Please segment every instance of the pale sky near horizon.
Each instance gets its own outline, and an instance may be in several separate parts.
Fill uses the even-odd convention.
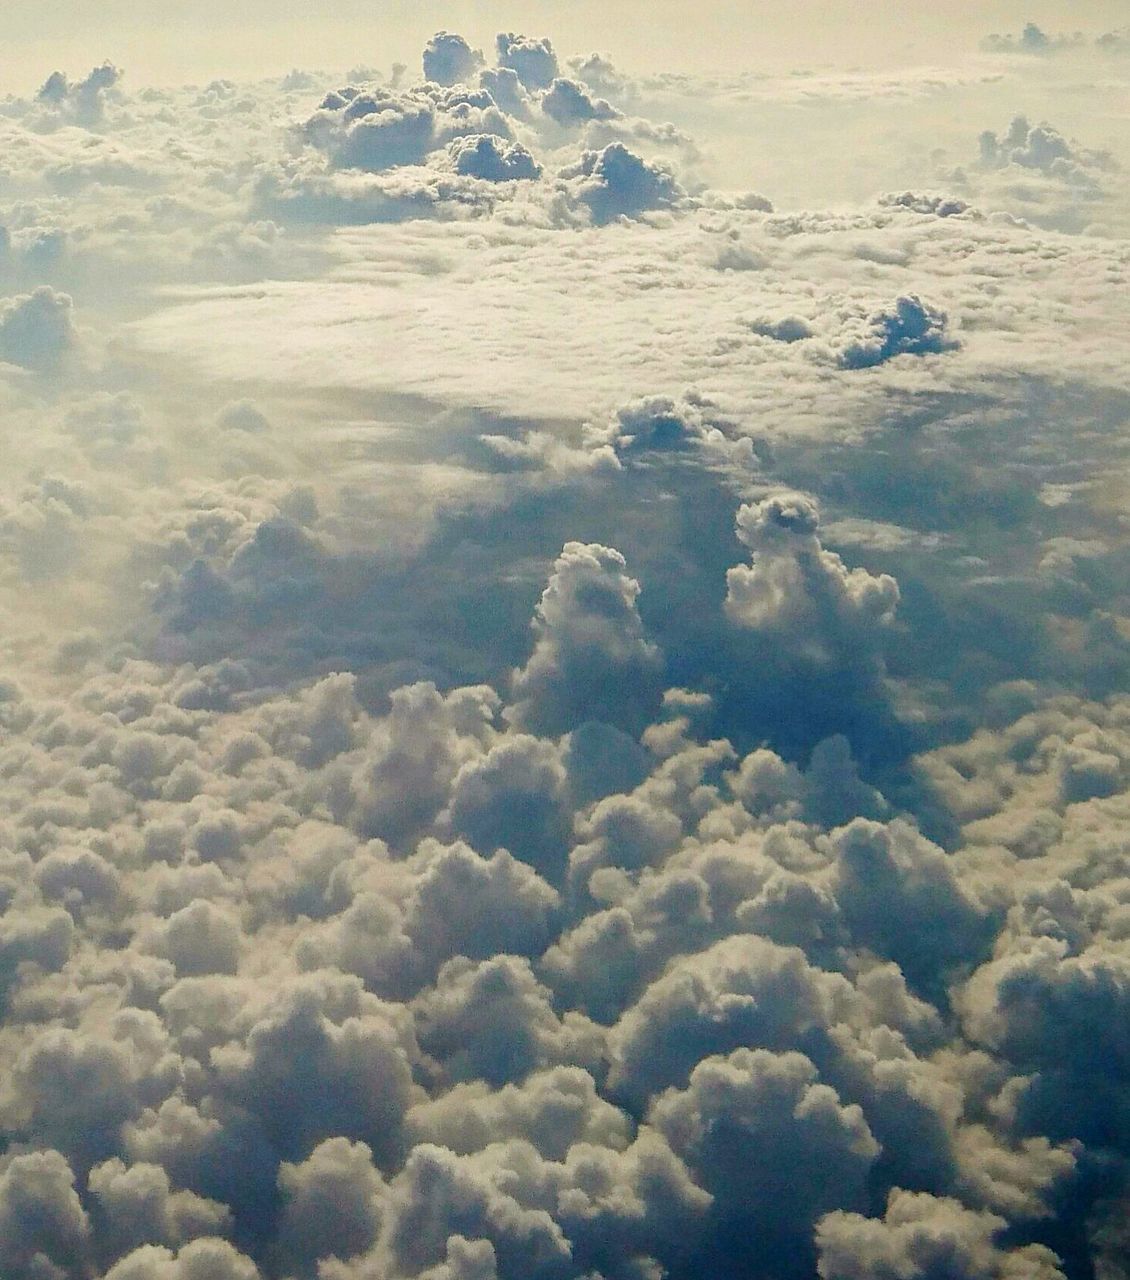
[[[282,73],[294,66],[346,67],[362,63],[416,62],[422,42],[437,28],[457,29],[476,43],[488,44],[499,29],[552,32],[557,47],[569,51],[602,49],[630,71],[680,70],[733,72],[786,65],[906,65],[971,52],[987,31],[1017,31],[1030,19],[1055,32],[1078,29],[1101,31],[1124,24],[1130,16],[1125,0],[1086,0],[1072,5],[1066,22],[1064,5],[1043,0],[988,0],[984,3],[919,0],[796,0],[787,6],[760,1],[688,4],[677,0],[589,0],[525,2],[521,0],[365,3],[360,0],[339,0],[327,14],[300,0],[248,0],[238,5],[207,0],[165,5],[139,0],[61,0],[49,5],[16,0],[5,6],[5,42],[0,52],[0,77],[7,92],[27,93],[56,67],[77,71],[90,60],[109,59],[127,70],[134,84],[183,82],[224,76],[253,78]]]

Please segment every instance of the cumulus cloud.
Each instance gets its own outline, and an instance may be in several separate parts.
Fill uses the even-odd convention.
[[[970,207],[966,202],[952,197],[907,191],[902,193],[892,193],[882,197],[880,203],[887,207],[906,208],[922,214],[929,214],[941,217],[952,217],[968,212]]]
[[[1125,832],[1130,810],[1130,583],[1125,554],[1126,319],[1119,60],[1033,29],[1034,56],[807,74],[621,74],[606,56],[506,32],[491,67],[464,37],[440,30],[414,63],[135,90],[109,66],[0,103],[0,392],[6,429],[0,517],[0,1274],[18,1280],[630,1280],[1116,1276],[1123,1261],[1129,1164]],[[949,154],[1019,103],[1080,127],[1087,145],[1024,118],[984,142],[982,164],[947,169]]]
[[[1046,122],[1031,126],[1025,116],[1017,116],[1011,122],[1007,131],[1000,135],[986,130],[980,137],[981,163],[989,168],[999,169],[1009,166],[1040,172],[1070,184],[1086,186],[1094,182],[1093,171],[1111,167],[1112,160],[1108,153],[1089,151],[1071,143]]]
[[[819,515],[815,504],[803,494],[780,494],[740,508],[737,517],[738,537],[752,551],[752,564],[732,567],[727,574],[726,612],[738,625],[780,639],[791,653],[817,663],[848,661],[876,646],[876,638],[892,620],[899,598],[898,585],[890,575],[873,575],[860,568],[848,570],[838,555],[823,548],[819,538]]]
[[[1082,36],[1078,34],[1073,41],[1066,37],[1051,37],[1039,26],[1033,22],[1027,22],[1018,36],[1003,34],[992,34],[983,40],[983,47],[994,52],[1017,52],[1031,54],[1044,54],[1072,43],[1080,43]]]
[[[456,139],[448,146],[455,171],[464,176],[474,177],[493,182],[537,179],[541,173],[541,168],[527,149],[519,143],[506,143],[493,135],[479,134]]]
[[[320,1143],[302,1163],[281,1165],[278,1185],[285,1199],[277,1247],[284,1266],[297,1267],[302,1274],[316,1275],[319,1262],[327,1258],[350,1259],[373,1245],[381,1223],[385,1187],[383,1179],[373,1166],[371,1152],[364,1144],[337,1136]]]
[[[441,30],[428,42],[423,51],[423,70],[425,79],[446,86],[470,82],[483,62],[481,51],[474,50],[461,35]]]
[[[535,644],[528,663],[514,674],[514,700],[507,713],[512,723],[542,732],[563,733],[589,720],[639,726],[640,714],[657,695],[661,658],[657,647],[646,638],[636,605],[640,584],[628,575],[626,561],[616,550],[596,544],[569,543],[562,551],[537,608],[533,624]]]
[[[55,125],[73,123],[89,128],[101,123],[107,99],[121,79],[122,72],[110,62],[95,67],[81,80],[72,83],[62,71],[54,71],[42,85],[36,96],[36,104],[46,122]]]
[[[683,192],[671,173],[662,167],[648,163],[622,143],[613,141],[600,151],[586,151],[576,163],[562,170],[559,176],[571,197],[588,208],[594,221],[603,224],[621,216],[634,216],[647,211],[669,207],[681,197]]]
[[[411,95],[384,90],[364,92],[348,88],[342,92],[328,95],[318,113],[306,125],[307,136],[330,152],[334,165],[376,171],[421,161],[436,144],[435,101],[431,94],[419,93]]]
[[[514,71],[524,87],[529,90],[548,89],[558,73],[558,61],[549,38],[533,38],[512,33],[500,33],[495,42],[499,67]]]
[[[74,348],[77,340],[73,316],[73,305],[71,297],[42,285],[29,294],[4,299],[0,304],[0,358],[10,363],[38,370],[47,370],[57,367]]]
[[[873,367],[900,355],[929,355],[955,350],[960,343],[947,332],[947,314],[925,303],[915,295],[897,298],[891,308],[879,308],[869,316],[858,337],[851,337],[837,356],[841,365],[845,369],[860,369]]]
[[[971,1277],[1006,1277],[1026,1275],[1046,1280],[1055,1280],[1062,1275],[1050,1250],[1038,1245],[1014,1249],[998,1246],[994,1238],[1004,1226],[1003,1220],[990,1214],[972,1212],[953,1200],[896,1190],[891,1195],[884,1218],[878,1221],[843,1212],[830,1213],[818,1226],[820,1280],[846,1280],[850,1277],[896,1275],[925,1278],[941,1271]]]
[[[1118,28],[1093,35],[1082,31],[1050,33],[1036,23],[1029,20],[1018,34],[1006,33],[993,33],[983,39],[981,46],[987,52],[1036,56],[1046,56],[1072,52],[1085,54],[1091,50],[1117,54],[1125,51],[1130,44],[1126,28]]]
[[[739,1049],[726,1057],[706,1057],[696,1065],[685,1090],[668,1090],[657,1099],[651,1111],[652,1121],[713,1194],[715,1247],[727,1257],[724,1267],[728,1274],[741,1274],[744,1267],[762,1265],[780,1251],[793,1253],[794,1267],[810,1249],[812,1222],[832,1206],[863,1205],[868,1172],[879,1150],[858,1106],[843,1107],[834,1090],[817,1082],[816,1067],[801,1054]]]
[[[559,124],[566,126],[582,124],[595,120],[608,120],[616,118],[619,113],[604,99],[593,99],[580,84],[567,78],[557,77],[541,100],[542,110]]]

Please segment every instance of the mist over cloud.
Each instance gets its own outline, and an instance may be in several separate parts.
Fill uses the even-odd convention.
[[[982,31],[934,65],[762,67],[752,38],[744,72],[719,64],[697,73],[602,53],[615,15],[579,49],[554,22],[459,32],[451,14],[398,62],[372,22],[357,26],[357,66],[320,67],[161,88],[90,53],[75,71],[28,68],[34,91],[0,101],[0,384],[6,459],[0,489],[0,1274],[18,1280],[1114,1280],[1125,1270],[1130,1179],[1126,824],[1130,811],[1127,227],[1123,33],[1091,8],[1006,35]]]
[[[1018,34],[1006,33],[994,33],[983,38],[982,48],[989,52],[1043,56],[1072,52],[1085,52],[1093,49],[1115,54],[1127,51],[1127,28],[1120,28],[1093,34],[1076,30],[1070,33],[1051,33],[1036,23],[1029,20]]]

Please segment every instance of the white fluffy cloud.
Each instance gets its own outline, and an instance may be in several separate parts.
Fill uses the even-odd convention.
[[[640,584],[628,575],[624,558],[616,550],[595,544],[567,543],[538,605],[533,624],[535,643],[528,663],[514,674],[514,701],[507,714],[513,723],[540,731],[562,733],[590,719],[638,726],[640,714],[656,696],[662,658],[656,646],[646,638],[636,604]]]
[[[425,79],[447,86],[470,81],[483,62],[481,51],[472,49],[463,37],[455,33],[441,31],[434,36],[425,47],[423,54],[423,68]]]
[[[738,625],[776,639],[789,654],[817,665],[855,663],[876,648],[878,634],[892,621],[899,598],[898,583],[889,575],[872,575],[861,569],[848,570],[838,555],[823,548],[818,538],[819,518],[815,505],[802,494],[782,494],[740,508],[737,515],[738,538],[753,552],[751,566],[735,566],[727,572],[726,612]]]

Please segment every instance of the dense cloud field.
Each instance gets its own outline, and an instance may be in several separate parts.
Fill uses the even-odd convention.
[[[562,48],[534,22],[484,48],[439,31],[414,65],[387,67],[375,29],[350,70],[151,88],[109,64],[43,75],[39,92],[0,105],[0,1280],[1123,1280],[1130,1267],[1130,29],[993,33],[937,66],[757,71],[630,75],[601,53]]]

